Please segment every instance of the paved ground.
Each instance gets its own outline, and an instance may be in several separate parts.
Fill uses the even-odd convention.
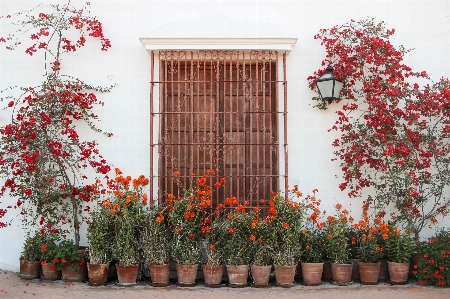
[[[404,285],[393,286],[385,283],[380,283],[374,286],[362,285],[356,282],[349,286],[336,286],[324,281],[321,286],[308,287],[298,283],[290,288],[283,288],[274,286],[269,288],[255,288],[251,287],[235,288],[224,287],[220,288],[207,288],[200,283],[194,287],[180,287],[175,284],[162,288],[155,288],[149,285],[148,281],[144,281],[133,287],[119,287],[110,282],[107,286],[92,287],[85,283],[66,283],[61,280],[52,282],[37,279],[33,280],[22,280],[15,272],[0,270],[0,299],[7,298],[43,298],[47,299],[60,298],[124,298],[128,299],[139,298],[181,298],[185,299],[192,298],[231,298],[235,299],[244,298],[284,299],[293,298],[306,298],[310,299],[321,298],[331,298],[336,299],[343,298],[386,299],[384,298],[407,299],[423,298],[432,299],[450,299],[450,289],[433,288],[419,286],[415,281]]]

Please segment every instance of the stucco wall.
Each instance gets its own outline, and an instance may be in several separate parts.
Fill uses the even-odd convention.
[[[426,70],[432,78],[450,77],[450,2],[446,1],[245,1],[167,1],[156,1],[92,0],[91,11],[103,23],[104,33],[111,40],[112,48],[107,52],[101,52],[98,41],[88,40],[86,47],[63,59],[65,73],[77,76],[92,84],[106,85],[117,84],[111,93],[100,96],[105,105],[96,111],[101,121],[100,126],[114,133],[114,137],[108,138],[97,135],[91,137],[99,140],[101,153],[112,164],[130,175],[149,174],[149,104],[150,58],[138,38],[145,37],[288,37],[299,38],[287,59],[289,159],[289,183],[298,185],[305,194],[316,187],[327,211],[337,200],[356,215],[360,214],[360,199],[347,200],[346,192],[341,192],[338,187],[340,171],[339,162],[330,162],[333,157],[331,143],[337,136],[326,131],[335,121],[334,107],[324,112],[312,108],[310,98],[315,95],[308,89],[306,78],[318,68],[324,56],[324,49],[313,37],[320,28],[327,28],[356,18],[375,17],[379,21],[386,21],[387,27],[397,29],[392,41],[397,46],[401,44],[408,48],[416,49],[406,57],[405,63],[417,71]],[[0,89],[10,85],[33,86],[40,82],[43,72],[42,53],[30,57],[24,53],[25,47],[12,52],[1,48],[0,53]],[[14,221],[12,227],[0,230],[0,268],[16,270],[23,240],[23,232],[19,221]],[[5,15],[33,7],[36,1],[10,1],[0,0],[0,15]],[[11,120],[8,111],[2,111],[0,115],[0,126]],[[9,27],[3,19],[0,28],[0,36],[7,35]],[[423,236],[429,236],[434,231],[425,230]],[[14,217],[14,210],[8,212],[7,217]],[[71,1],[73,5],[83,4],[78,1]],[[2,198],[4,203],[10,199]]]

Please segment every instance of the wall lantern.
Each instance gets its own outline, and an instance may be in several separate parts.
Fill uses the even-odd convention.
[[[329,104],[334,100],[339,99],[341,91],[343,87],[343,83],[336,78],[333,73],[333,68],[329,66],[324,74],[320,77],[316,79],[316,85],[319,91],[319,93],[322,99],[328,101]]]

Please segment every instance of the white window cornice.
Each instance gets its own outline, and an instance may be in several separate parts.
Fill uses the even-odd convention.
[[[297,38],[140,38],[141,43],[143,44],[147,51],[164,50],[267,50],[290,51],[297,42]]]

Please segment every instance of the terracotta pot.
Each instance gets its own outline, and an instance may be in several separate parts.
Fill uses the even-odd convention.
[[[324,263],[304,263],[302,262],[301,264],[303,280],[303,284],[310,286],[314,286],[322,284],[321,283],[322,276]]]
[[[334,282],[339,283],[347,283],[351,281],[352,279],[352,275],[353,265],[352,263],[342,264],[333,263],[331,264],[332,272],[332,278]]]
[[[404,263],[402,263],[388,262],[388,268],[390,279],[391,282],[400,283],[406,283],[408,279],[409,269],[410,262]]]
[[[38,278],[40,273],[41,263],[40,261],[32,261],[28,260],[20,259],[20,271],[19,276],[24,279],[34,279]]]
[[[88,279],[90,284],[97,285],[101,285],[107,283],[109,266],[108,264],[89,264],[87,265],[88,273]]]
[[[362,283],[371,284],[377,284],[379,275],[380,267],[381,262],[373,263],[371,263],[359,262],[359,267],[360,279]]]
[[[45,264],[40,267],[42,267],[43,279],[48,280],[56,280],[61,279],[61,272],[54,267],[53,265]]]
[[[358,265],[359,259],[349,259],[349,262],[351,262],[353,266],[352,269],[352,280],[358,280],[360,279],[359,272],[359,267]]]
[[[137,264],[133,265],[124,266],[117,264],[116,265],[117,273],[118,277],[118,281],[120,285],[132,285],[136,284],[138,273],[138,268],[139,268]]]
[[[389,276],[388,265],[387,259],[384,259],[380,261],[380,270],[378,280],[381,281],[385,281],[389,280]]]
[[[281,266],[275,265],[275,273],[276,283],[279,285],[292,285],[294,284],[294,280],[296,269],[296,265],[290,266]]]
[[[227,269],[229,282],[230,285],[241,286],[245,285],[249,282],[247,282],[248,278],[248,272],[249,266],[247,265],[243,265],[235,266],[227,265]]]
[[[330,260],[325,260],[323,264],[323,269],[322,276],[321,280],[326,281],[331,281],[332,279],[331,262]]]
[[[203,269],[204,283],[210,285],[216,285],[221,284],[224,271],[224,265],[214,266],[203,265],[202,268]]]
[[[117,277],[117,271],[116,264],[111,264],[109,265],[108,276],[108,281],[115,280]]]
[[[176,264],[176,268],[177,274],[178,283],[184,285],[192,285],[196,283],[196,280],[198,268],[198,264],[190,265]]]
[[[169,283],[171,265],[169,264],[163,264],[161,265],[149,265],[149,267],[150,277],[153,284],[165,284]]]
[[[255,285],[268,285],[272,268],[272,265],[267,266],[255,265],[251,265],[251,272],[254,286]]]
[[[69,265],[67,265],[61,270],[62,274],[62,277],[63,281],[68,282],[77,282],[84,281],[86,280],[88,275],[87,270],[87,266],[84,262],[82,266],[76,266],[78,265],[73,266],[73,270]]]

